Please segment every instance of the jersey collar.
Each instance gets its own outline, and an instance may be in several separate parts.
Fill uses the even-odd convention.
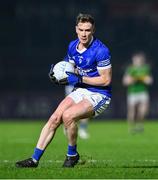
[[[86,51],[87,49],[88,48],[81,49],[83,50],[78,50],[78,48],[77,48],[79,44],[79,41],[76,46],[76,51],[80,53],[80,54]],[[88,46],[89,48],[89,46],[93,41],[94,37],[92,35],[92,38],[89,43]]]

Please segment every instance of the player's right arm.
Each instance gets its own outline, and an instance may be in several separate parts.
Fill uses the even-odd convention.
[[[122,81],[122,82],[124,86],[128,86],[134,84],[137,80],[132,76],[133,72],[132,74],[133,70],[133,68],[130,64],[130,66],[128,66],[123,76]]]
[[[135,83],[135,79],[131,76],[129,74],[125,73],[125,75],[123,77],[123,84],[124,86],[128,86],[134,84]]]

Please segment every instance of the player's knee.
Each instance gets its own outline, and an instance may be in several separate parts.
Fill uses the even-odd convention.
[[[54,129],[53,130],[57,128],[61,123],[61,116],[54,114],[56,115],[52,115],[49,120],[48,123],[49,130],[50,129]]]
[[[69,111],[65,111],[62,116],[63,121],[64,125],[66,128],[69,127],[74,120],[73,114]]]

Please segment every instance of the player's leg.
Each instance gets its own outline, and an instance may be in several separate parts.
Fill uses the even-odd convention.
[[[65,98],[59,105],[55,112],[53,113],[46,124],[43,128],[40,135],[37,145],[34,151],[34,153],[31,158],[21,161],[17,162],[16,165],[18,167],[37,167],[39,161],[45,150],[47,146],[53,138],[55,134],[57,127],[61,124],[62,120],[62,113],[68,108],[74,104],[74,101],[70,98]]]
[[[37,148],[43,149],[47,148],[46,147],[52,139],[54,136],[57,128],[62,122],[62,115],[65,110],[74,104],[74,102],[69,98],[65,98],[59,105],[55,112],[53,113],[46,124],[43,128],[41,132],[41,134],[37,144]]]
[[[141,121],[143,121],[146,115],[148,114],[149,104],[148,102],[142,102],[144,103],[140,103],[138,107],[138,119]]]
[[[130,104],[128,104],[127,109],[127,118],[130,125],[131,123],[131,125],[135,123],[135,111],[136,107],[135,109],[136,105]]]
[[[78,134],[80,138],[84,139],[88,139],[89,138],[88,129],[88,120],[90,119],[86,118],[85,119],[81,119],[79,123],[79,127]]]
[[[63,116],[62,116],[64,124],[67,129],[68,144],[69,142],[67,156],[63,165],[65,167],[72,167],[77,163],[79,159],[79,155],[77,151],[77,122],[79,119],[88,118],[94,115],[94,111],[93,106],[87,99],[85,99],[83,100],[67,109],[68,110],[64,111]]]
[[[142,94],[140,101],[138,105],[137,120],[137,131],[142,132],[144,129],[144,120],[147,114],[148,114],[149,106],[149,96],[146,94]]]
[[[73,91],[74,87],[75,86],[70,85],[66,85],[65,88],[65,98],[67,96]],[[67,131],[65,127],[63,125],[63,129],[64,135],[68,136],[67,135]]]
[[[93,106],[87,99],[83,99],[82,101],[76,104],[75,104],[66,110],[64,112],[62,118],[63,116],[63,120],[64,124],[68,131],[68,137],[70,144],[74,145],[73,141],[73,136],[74,136],[71,130],[72,128],[73,130],[76,125],[76,122],[81,119],[92,117],[94,114],[94,110]],[[74,124],[73,125],[73,126],[70,125]],[[77,137],[76,134],[75,137]],[[72,133],[72,135],[70,134]],[[70,137],[72,136],[72,138]]]
[[[135,123],[136,109],[136,104],[137,106],[136,102],[136,98],[135,95],[128,95],[127,100],[127,113],[128,127],[129,132],[133,133],[135,128]]]
[[[139,107],[138,112],[138,118],[141,120],[139,121],[143,121],[145,117],[148,113],[149,107],[149,95],[146,93],[141,93],[140,98],[139,106],[138,109]]]
[[[77,146],[77,133],[76,122],[81,119],[88,118],[93,117],[91,116],[96,116],[100,114],[107,108],[110,103],[111,98],[105,96],[97,93],[91,92],[85,89],[80,89],[80,88],[70,94],[69,97],[73,99],[76,104],[67,109],[63,114],[63,120],[64,124],[68,131],[68,141],[69,143],[67,156],[63,166],[66,167],[72,167],[78,162],[79,158],[79,154],[78,154],[76,146]]]

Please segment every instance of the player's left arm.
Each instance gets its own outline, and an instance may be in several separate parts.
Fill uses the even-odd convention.
[[[63,79],[59,81],[60,83],[61,84],[66,85],[64,84],[69,84],[74,85],[83,83],[86,84],[96,86],[107,86],[111,83],[112,77],[112,69],[111,65],[109,52],[107,48],[100,48],[102,49],[98,50],[98,53],[96,57],[97,67],[98,72],[98,76],[93,77],[83,76],[79,75],[81,74],[76,74],[68,72],[67,73],[68,77]]]
[[[151,85],[153,82],[153,77],[151,75],[147,75],[141,78],[142,83],[143,82],[147,85]]]
[[[66,72],[68,76],[69,77],[59,80],[59,84],[64,85],[74,85],[83,83],[95,86],[107,86],[111,83],[112,75],[112,68],[107,68],[109,69],[104,69],[97,71],[99,72],[99,76],[93,77],[81,76],[81,75],[70,72]]]
[[[137,80],[142,82],[147,85],[152,85],[153,81],[153,76],[152,78],[150,66],[146,65],[144,69],[144,73],[141,75],[143,76],[137,77]]]
[[[94,77],[90,77],[84,76],[82,77],[82,81],[83,83],[95,86],[107,86],[111,83],[112,77],[112,70],[111,59],[110,61],[111,57],[111,56],[108,48],[102,48],[104,47],[100,48],[99,48],[97,52],[96,58],[97,66],[97,70],[99,75]]]

